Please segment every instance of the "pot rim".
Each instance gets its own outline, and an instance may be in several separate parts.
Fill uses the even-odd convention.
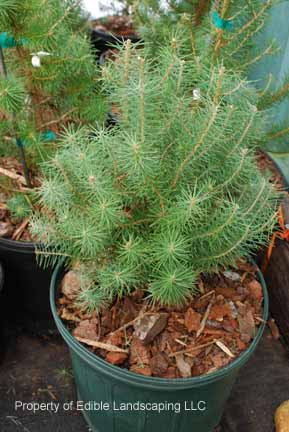
[[[262,286],[263,294],[264,298],[263,303],[263,309],[262,322],[259,327],[254,339],[247,349],[228,365],[214,372],[196,377],[169,379],[157,377],[147,377],[130,371],[126,369],[111,364],[90,351],[83,345],[75,339],[65,326],[58,314],[55,301],[56,293],[60,277],[62,276],[63,264],[60,262],[54,270],[51,281],[50,290],[50,304],[53,316],[57,327],[62,336],[70,348],[75,352],[87,363],[94,369],[100,370],[103,374],[117,379],[133,386],[143,387],[152,390],[163,390],[174,391],[202,386],[221,379],[239,369],[245,364],[256,348],[263,334],[269,311],[269,297],[265,281],[259,268],[256,274]]]
[[[108,31],[104,31],[96,29],[92,29],[91,31],[94,37],[104,40],[106,42],[124,42],[130,39],[133,43],[140,42],[141,38],[136,35],[132,34],[133,35],[119,35],[115,33]]]
[[[25,249],[27,252],[31,252],[31,251],[35,252],[36,246],[41,244],[36,242],[35,242],[15,240],[9,239],[11,238],[5,238],[1,237],[0,240],[0,249],[2,245],[8,248],[8,249],[18,251],[20,248],[24,253]]]

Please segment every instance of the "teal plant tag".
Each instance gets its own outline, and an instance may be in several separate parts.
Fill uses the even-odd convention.
[[[51,130],[47,130],[47,131],[41,133],[40,135],[40,139],[45,142],[51,142],[56,140],[57,139],[57,135],[52,131]],[[20,148],[22,148],[31,143],[32,142],[28,139],[29,140],[25,140],[21,138],[16,138],[16,145]]]
[[[228,20],[222,19],[217,11],[213,11],[212,16],[213,22],[215,26],[217,29],[231,31],[233,28],[233,24],[232,20]]]
[[[19,148],[23,148],[25,143],[24,142],[22,139],[18,138],[16,138],[16,144]]]
[[[21,45],[27,44],[28,42],[28,40],[24,38],[21,38],[21,39],[17,41],[14,37],[14,36],[9,35],[7,32],[4,32],[0,33],[0,48],[4,49],[5,48],[12,48]]]
[[[45,132],[44,131],[41,135],[41,138],[46,142],[48,142],[55,141],[57,138],[56,134],[53,131],[49,130]]]

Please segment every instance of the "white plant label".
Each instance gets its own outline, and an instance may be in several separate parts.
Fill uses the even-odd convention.
[[[33,55],[32,56],[31,62],[33,67],[37,68],[41,67],[41,58],[44,57],[52,55],[53,54],[44,51],[40,51],[36,53],[31,54]]]

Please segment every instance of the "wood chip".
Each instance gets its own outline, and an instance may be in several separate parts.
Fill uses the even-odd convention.
[[[127,349],[122,349],[116,346],[114,346],[110,344],[100,342],[88,339],[75,336],[75,339],[85,344],[93,347],[102,349],[113,352],[125,353],[129,353]]]
[[[201,294],[205,294],[205,290],[203,280],[202,282],[201,278],[198,284],[199,291]]]
[[[124,330],[129,327],[131,326],[141,318],[146,315],[150,315],[152,313],[147,312],[147,313],[142,311],[139,315],[139,316],[132,320],[126,323],[120,327],[115,330],[111,332],[110,331],[110,336],[111,335],[120,331]]]
[[[184,359],[184,358],[183,354],[178,354],[176,357],[176,364],[182,377],[185,378],[191,377],[191,367]]]
[[[152,374],[156,376],[160,376],[164,374],[167,370],[169,365],[168,357],[163,353],[157,353],[150,361],[150,367],[152,371]]]
[[[221,350],[231,358],[234,358],[235,356],[224,343],[218,340],[216,340],[215,343]]]
[[[13,180],[17,181],[23,184],[24,185],[26,185],[26,182],[25,177],[12,171],[8,170],[4,168],[0,167],[0,174],[1,174],[12,179]]]
[[[9,222],[0,222],[0,237],[7,238],[11,237],[12,234],[14,229],[13,225]]]
[[[210,296],[216,292],[215,290],[212,290],[207,293],[198,298],[198,301],[200,301]]]
[[[131,366],[129,370],[132,372],[146,376],[151,376],[152,374],[151,368],[149,366],[145,365],[135,365],[135,364]]]
[[[27,227],[29,223],[30,219],[31,218],[25,218],[20,225],[14,232],[11,238],[14,240],[18,241],[23,233]]]
[[[256,280],[252,280],[248,285],[248,289],[250,293],[250,294],[255,300],[260,302],[263,298],[263,290],[261,284]]]
[[[179,339],[177,338],[175,338],[175,341],[183,346],[187,346],[187,344]]]
[[[239,311],[238,320],[241,336],[241,338],[244,342],[248,342],[255,337],[255,322],[254,317],[252,311],[245,306],[246,307],[239,307]]]
[[[209,314],[209,319],[211,320],[215,320],[221,322],[224,320],[224,317],[230,317],[231,315],[231,309],[229,305],[228,304],[218,305],[220,304],[217,304],[213,305]]]
[[[168,313],[154,313],[156,314],[147,315],[142,317],[134,323],[135,335],[145,344],[151,343],[155,338],[159,334],[163,331],[167,324],[168,318]]]
[[[224,273],[223,273],[226,278],[232,280],[230,281],[236,282],[241,280],[241,276],[236,272],[235,272],[228,270],[229,271],[224,271]]]
[[[197,339],[200,336],[204,329],[206,324],[206,322],[209,316],[211,308],[215,299],[215,295],[211,300],[208,306],[201,322],[200,327],[196,334]]]
[[[191,347],[185,350],[170,353],[169,356],[169,357],[173,357],[178,355],[181,354],[185,354],[190,353],[194,351],[198,351],[202,349],[207,347],[208,346],[212,345],[216,342],[214,341],[210,341],[210,342],[203,344]]]
[[[110,352],[106,355],[105,359],[110,363],[116,365],[120,365],[124,363],[127,359],[128,358],[128,354],[127,353],[115,352]]]
[[[229,335],[227,331],[220,329],[204,329],[204,334],[207,335],[211,335],[226,336],[232,338],[235,336],[238,336],[238,333],[234,332],[231,332]]]
[[[145,365],[149,365],[151,357],[150,352],[150,351],[147,346],[144,345],[143,342],[138,339],[138,338],[134,336],[131,342],[130,347],[130,364]]]
[[[201,314],[200,314],[192,309],[193,308],[188,308],[185,314],[184,324],[189,332],[196,331],[198,331],[200,327],[201,318]]]
[[[79,317],[77,317],[75,313],[70,312],[68,309],[64,308],[63,308],[60,313],[61,318],[68,321],[77,322],[77,323],[81,321]]]
[[[94,318],[95,319],[88,320],[90,319],[82,320],[79,324],[73,331],[73,336],[75,337],[79,337],[84,339],[93,340],[98,340],[98,320]]]
[[[74,300],[80,291],[81,289],[81,274],[79,271],[73,270],[69,270],[64,276],[62,280],[61,286],[61,290],[64,295],[71,300]]]

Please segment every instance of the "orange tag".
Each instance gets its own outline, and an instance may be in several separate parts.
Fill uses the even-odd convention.
[[[281,205],[278,210],[278,222],[281,229],[281,230],[274,233],[273,234],[271,241],[268,248],[266,257],[262,266],[262,271],[263,273],[266,269],[269,263],[275,244],[276,238],[279,238],[284,240],[289,241],[289,228],[286,227],[283,212]]]

